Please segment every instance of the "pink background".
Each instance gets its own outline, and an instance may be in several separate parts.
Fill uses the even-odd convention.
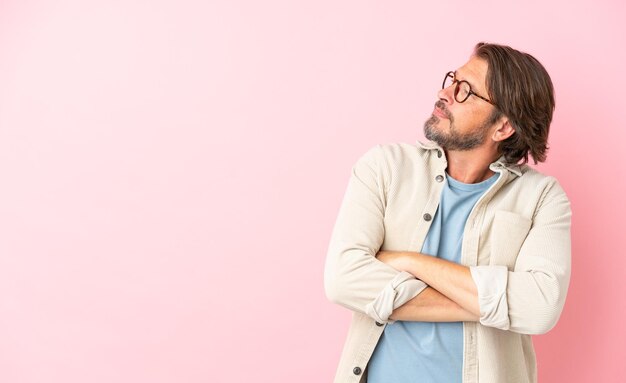
[[[422,137],[422,124],[431,112],[444,73],[463,64],[477,41],[504,43],[534,54],[550,71],[558,94],[549,159],[538,168],[559,178],[573,205],[573,272],[567,304],[556,329],[535,339],[541,382],[626,382],[624,216],[624,141],[626,137],[626,48],[625,6],[622,1],[432,1],[426,4],[410,1],[77,1],[0,0],[0,382],[329,382],[333,376],[349,323],[350,312],[325,300],[322,280],[327,244],[354,160],[376,143],[413,142]]]

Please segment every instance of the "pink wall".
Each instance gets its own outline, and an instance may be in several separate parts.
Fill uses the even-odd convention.
[[[573,203],[573,274],[569,297],[560,322],[552,332],[535,338],[541,382],[626,382],[625,281],[626,254],[621,243],[625,215],[623,158],[626,135],[626,28],[623,21],[626,7],[622,1],[429,2],[337,1],[88,1],[2,0],[0,10],[0,382],[328,382],[332,378],[348,326],[349,312],[326,301],[321,281],[328,239],[354,160],[374,144],[421,139],[423,122],[430,114],[443,73],[464,63],[476,42],[483,40],[508,44],[536,55],[550,71],[558,94],[549,161],[538,168],[559,178]]]

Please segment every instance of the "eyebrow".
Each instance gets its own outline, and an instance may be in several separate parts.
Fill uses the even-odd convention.
[[[456,78],[459,81],[463,81],[467,82],[470,86],[470,88],[473,92],[474,91],[478,88],[469,81],[465,79],[458,79],[457,76],[457,71],[454,71],[455,80]]]

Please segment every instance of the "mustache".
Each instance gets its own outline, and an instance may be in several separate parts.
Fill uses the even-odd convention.
[[[435,107],[436,107],[442,111],[442,113],[444,113],[448,119],[452,120],[452,116],[448,109],[443,101],[440,100],[435,103]]]

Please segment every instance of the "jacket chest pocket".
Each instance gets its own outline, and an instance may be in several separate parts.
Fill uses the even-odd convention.
[[[532,224],[531,220],[521,215],[506,211],[496,211],[493,223],[491,237],[491,253],[489,265],[505,265],[509,270],[513,270],[520,249],[529,231]]]

